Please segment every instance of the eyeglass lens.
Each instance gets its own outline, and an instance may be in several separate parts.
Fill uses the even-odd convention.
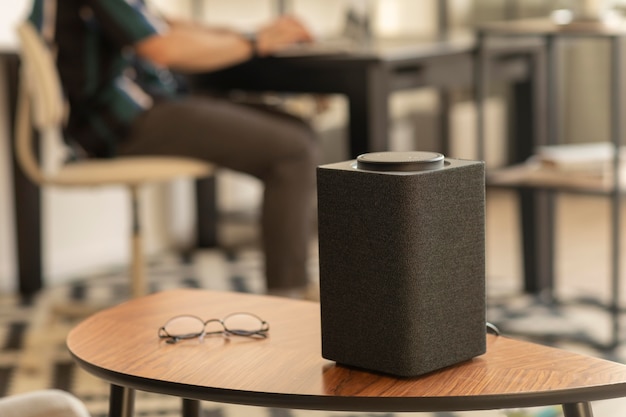
[[[268,329],[263,327],[267,324],[260,319],[260,318],[248,313],[235,313],[224,318],[222,322],[226,330],[235,334],[254,334]]]
[[[188,337],[196,337],[200,335],[204,332],[204,322],[199,318],[192,316],[178,316],[180,317],[175,317],[169,320],[163,328],[168,336],[177,337],[183,338]]]

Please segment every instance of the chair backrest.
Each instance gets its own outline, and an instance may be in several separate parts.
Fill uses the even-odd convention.
[[[31,22],[26,21],[18,26],[17,32],[20,43],[20,52],[22,69],[21,76],[19,101],[17,115],[16,154],[19,164],[29,178],[36,182],[45,183],[48,172],[42,170],[33,147],[32,125],[34,125],[42,136],[52,131],[60,132],[66,116],[67,108],[64,98],[60,80],[52,53],[36,29]]]

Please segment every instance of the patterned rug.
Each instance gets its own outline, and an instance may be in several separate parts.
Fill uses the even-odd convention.
[[[75,300],[98,306],[112,305],[127,298],[127,281],[124,269],[120,268],[73,279],[69,284],[47,289],[30,305],[21,305],[18,299],[11,295],[0,295],[0,396],[46,388],[57,388],[71,392],[83,400],[94,417],[103,417],[107,414],[109,390],[108,384],[86,373],[75,365],[65,347],[64,337],[77,320],[56,317],[52,312],[60,308],[64,310]],[[249,292],[263,292],[260,254],[254,250],[241,250],[228,252],[217,250],[204,250],[185,262],[174,256],[161,256],[149,265],[151,292],[180,287],[191,287]],[[578,313],[565,309],[547,311],[536,300],[518,297],[515,301],[501,299],[489,307],[488,319],[505,328],[513,330],[517,327],[539,329],[549,333],[547,326],[563,327],[563,322],[576,331],[588,324],[586,332],[597,327],[586,312]],[[334,413],[315,411],[262,408],[212,403],[202,403],[203,417],[236,417],[253,415],[267,417],[394,417],[389,413]],[[180,399],[137,391],[135,408],[137,416],[180,416]],[[425,417],[493,417],[500,416],[519,417],[523,416],[556,417],[561,415],[560,407],[544,407],[530,410],[514,410],[455,413],[419,413]],[[582,348],[597,357],[607,354],[583,344]]]
[[[616,317],[611,313],[610,300],[604,300],[600,297],[593,297],[588,294],[572,292],[549,301],[540,297],[520,294],[505,296],[492,294],[488,296],[487,319],[496,324],[503,334],[569,350],[626,364],[626,347],[624,336],[626,332],[623,308]]]

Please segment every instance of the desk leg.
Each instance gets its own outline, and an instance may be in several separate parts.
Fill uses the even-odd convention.
[[[586,402],[579,403],[563,404],[562,406],[564,417],[593,417],[593,412],[590,403]]]
[[[109,413],[109,417],[132,417],[134,413],[134,404],[135,392],[132,388],[123,387],[111,384],[110,390]]]
[[[439,151],[446,156],[450,156],[451,152],[450,123],[451,123],[452,93],[448,90],[443,89],[438,92],[439,102],[439,126],[438,141]]]
[[[518,189],[518,199],[523,247],[524,292],[536,295],[542,294],[546,289],[551,289],[550,263],[552,246],[544,243],[550,240],[550,236],[546,236],[546,222],[549,226],[552,220],[549,216],[547,201],[537,190]],[[515,84],[512,91],[513,95],[509,141],[512,145],[509,150],[509,163],[521,163],[533,154],[535,145],[542,139],[539,114],[543,109],[543,72],[543,61],[541,57],[529,56],[532,68],[530,80]],[[489,57],[486,50],[487,35],[479,30],[477,40],[478,49],[475,63],[474,88],[477,115],[476,154],[478,159],[485,159],[485,102],[488,96],[489,84]]]
[[[611,263],[611,299],[610,310],[612,321],[612,340],[610,345],[613,349],[618,346],[620,342],[620,297],[621,287],[620,283],[621,271],[620,257],[621,253],[621,240],[620,236],[621,224],[621,194],[622,182],[619,175],[621,171],[620,152],[622,145],[623,130],[622,113],[623,79],[622,50],[625,39],[621,36],[616,36],[611,39],[611,93],[610,97],[611,103],[611,138],[614,149],[612,167],[615,174],[613,180],[613,189],[611,195]]]
[[[389,95],[387,71],[380,65],[371,65],[360,74],[352,74],[350,81],[350,85],[346,86],[351,91],[347,95],[349,103],[349,146],[350,158],[355,158],[362,153],[384,151],[388,150],[389,122],[389,112],[388,103]]]
[[[182,417],[200,417],[200,401],[196,400],[187,399],[183,398],[182,401]]]
[[[553,197],[544,191],[528,189],[519,189],[518,196],[523,248],[524,293],[545,297],[548,301],[552,299],[553,281],[553,230],[554,218]],[[533,154],[536,146],[545,143],[549,128],[555,129],[549,125],[545,115],[548,111],[547,71],[546,56],[542,53],[534,53],[528,57],[531,69],[531,74],[528,80],[517,83],[513,86],[513,98],[511,120],[510,142],[513,146],[509,150],[509,159],[511,163],[522,163]]]
[[[14,142],[15,128],[14,124],[16,112],[19,80],[19,58],[15,56],[3,56],[5,75],[4,83],[7,87],[8,95],[10,146],[13,180],[15,223],[15,235],[17,260],[18,290],[26,303],[42,288],[42,261],[41,238],[41,212],[40,189],[28,179],[24,175],[15,157]]]
[[[197,246],[200,248],[208,248],[217,246],[218,242],[217,232],[218,216],[216,189],[216,180],[215,176],[195,180],[196,200],[197,236]]]

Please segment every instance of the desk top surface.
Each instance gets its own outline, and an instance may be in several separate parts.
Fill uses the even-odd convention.
[[[548,35],[571,36],[590,36],[605,37],[626,36],[626,24],[612,25],[593,20],[587,20],[573,21],[567,24],[558,24],[548,18],[533,18],[531,19],[521,19],[502,21],[487,22],[479,25],[477,29],[485,33],[507,35]]]
[[[472,32],[459,32],[450,34],[444,37],[403,37],[375,38],[370,41],[358,42],[350,42],[346,40],[336,39],[321,40],[312,44],[297,45],[277,53],[276,56],[282,58],[307,58],[311,59],[320,58],[325,60],[332,59],[367,59],[390,60],[409,57],[429,57],[454,53],[466,53],[472,51],[475,45],[475,39]]]
[[[158,293],[124,303],[91,316],[72,330],[67,341],[70,352],[82,367],[96,376],[120,386],[196,399],[250,405],[313,409],[367,411],[423,411],[489,409],[575,403],[626,396],[626,366],[616,363],[500,336],[488,336],[487,353],[469,361],[416,378],[397,378],[344,367],[322,358],[319,303],[237,293],[182,289]],[[240,311],[255,313],[270,323],[269,338],[260,340],[241,337],[207,337],[201,343],[197,338],[170,345],[157,337],[158,330],[169,318],[181,314],[193,314],[206,319],[223,317],[230,313]]]
[[[326,63],[334,61],[341,62],[348,62],[371,61],[392,63],[397,61],[416,60],[425,60],[453,55],[470,54],[474,53],[476,48],[476,39],[474,31],[459,31],[449,33],[442,37],[400,37],[376,38],[368,42],[348,44],[341,42],[337,45],[334,41],[326,42],[322,41],[318,44],[297,46],[278,53],[276,57],[285,60],[294,60],[322,61]],[[525,52],[532,50],[536,50],[539,45],[531,40],[525,40],[509,41],[489,46],[494,52],[513,53],[518,50]]]

